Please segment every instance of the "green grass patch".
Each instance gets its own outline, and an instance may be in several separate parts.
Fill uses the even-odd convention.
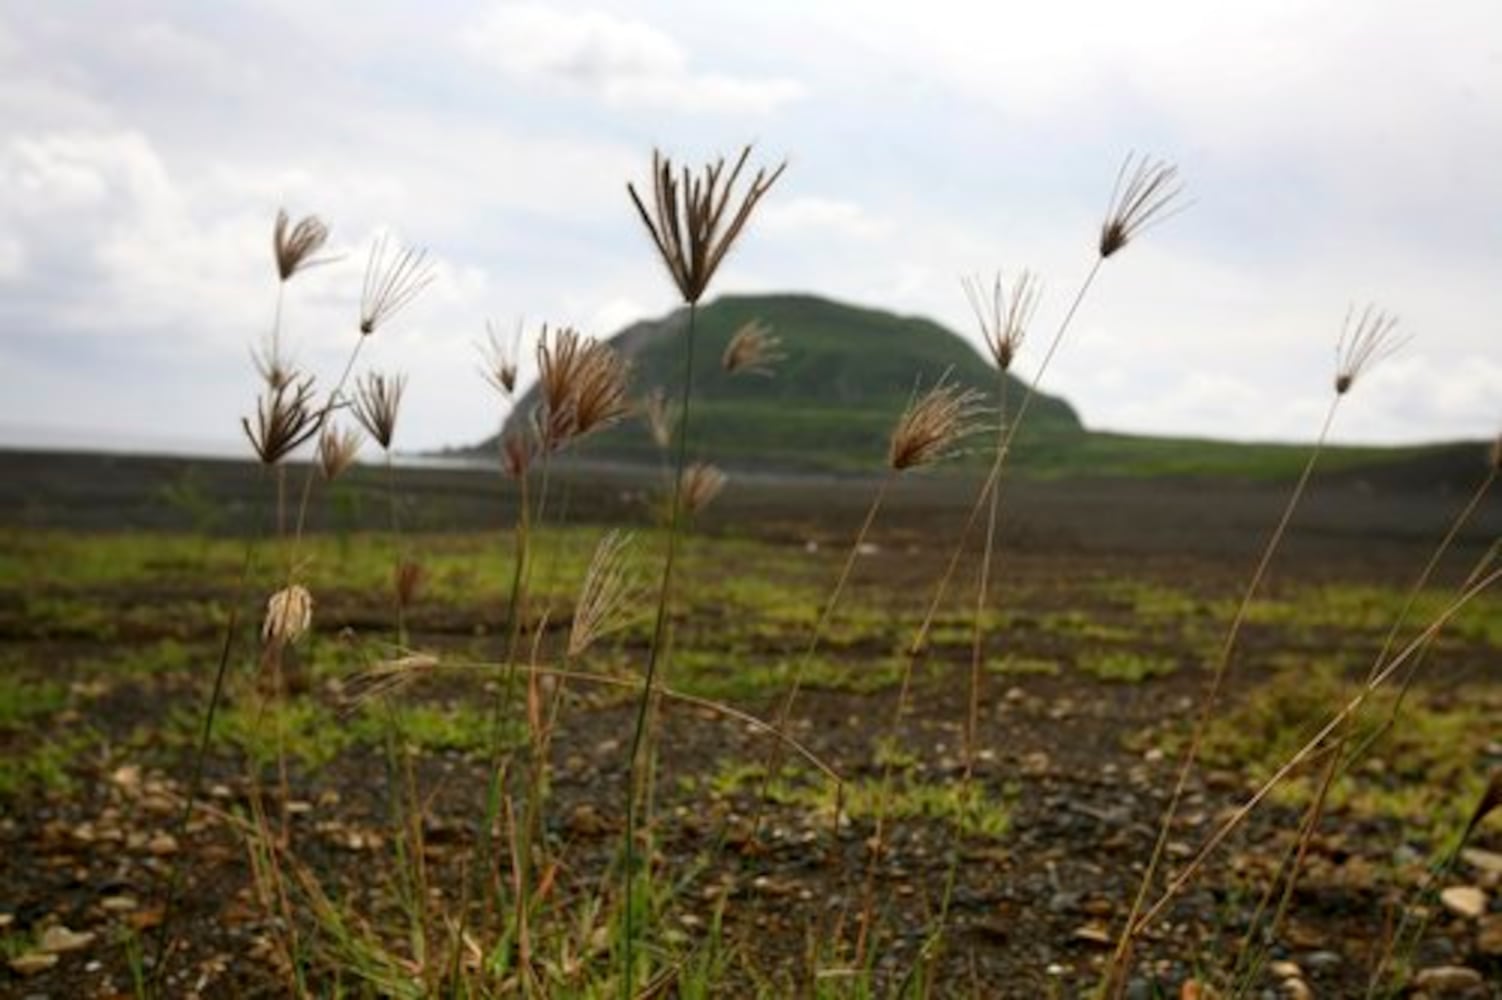
[[[1076,666],[1082,671],[1099,680],[1120,683],[1138,683],[1153,678],[1166,676],[1175,672],[1178,667],[1177,660],[1171,657],[1119,649],[1104,649],[1083,652],[1076,660]]]

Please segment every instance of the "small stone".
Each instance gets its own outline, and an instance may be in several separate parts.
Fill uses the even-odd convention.
[[[1281,987],[1283,996],[1291,1000],[1314,1000],[1314,993],[1308,985],[1302,978],[1293,977],[1282,980]]]
[[[1480,973],[1467,966],[1434,966],[1420,971],[1414,978],[1413,987],[1440,996],[1460,994],[1482,985],[1483,979]]]
[[[1318,950],[1304,956],[1304,963],[1313,973],[1330,972],[1338,968],[1342,963],[1342,958],[1338,953],[1326,950]]]
[[[1281,980],[1295,978],[1302,978],[1303,974],[1301,967],[1295,962],[1286,960],[1273,961],[1269,967],[1272,975]]]
[[[38,946],[41,951],[52,954],[57,954],[81,950],[93,942],[96,936],[93,932],[75,932],[62,925],[54,925],[47,928],[41,936]]]
[[[119,787],[125,790],[133,790],[139,787],[141,783],[141,768],[136,765],[127,765],[117,768],[111,775],[111,781]]]
[[[12,958],[8,963],[11,970],[20,976],[33,976],[49,969],[56,965],[58,961],[57,955],[43,952],[28,952]]]
[[[1481,918],[1476,939],[1476,948],[1480,954],[1490,957],[1502,957],[1502,914],[1489,914]]]
[[[135,898],[127,895],[121,895],[107,897],[101,900],[101,905],[104,910],[111,912],[123,912],[135,910],[139,904]]]
[[[1461,851],[1461,858],[1471,867],[1488,874],[1497,875],[1502,875],[1502,854],[1468,846]]]
[[[1077,928],[1073,931],[1073,938],[1081,942],[1101,947],[1111,947],[1114,943],[1114,939],[1109,930],[1100,924],[1090,923]]]
[[[14,914],[7,912],[0,912],[0,930],[4,930],[10,927],[14,921]]]
[[[1452,886],[1443,890],[1440,897],[1444,907],[1452,913],[1467,919],[1476,919],[1486,912],[1487,906],[1486,894],[1479,888],[1472,886]]]
[[[178,844],[176,838],[166,833],[159,833],[151,838],[145,845],[147,851],[156,856],[164,856],[175,854],[178,850]]]

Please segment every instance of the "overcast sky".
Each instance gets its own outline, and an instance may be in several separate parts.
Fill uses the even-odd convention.
[[[1195,204],[1111,260],[1047,380],[1095,428],[1245,438],[1310,438],[1328,397],[1335,341],[1349,303],[1373,300],[1397,313],[1412,344],[1357,386],[1335,435],[1350,442],[1489,437],[1502,420],[1502,3],[1476,2],[988,3],[769,2],[525,3],[17,3],[0,1],[0,423],[12,436],[55,431],[232,441],[257,389],[248,353],[269,326],[276,288],[268,241],[276,208],[324,216],[343,260],[296,278],[288,289],[285,335],[299,362],[331,378],[352,345],[365,249],[380,230],[429,248],[439,268],[434,286],[367,345],[365,358],[412,380],[397,445],[411,449],[472,441],[494,427],[501,409],[475,370],[485,320],[570,323],[598,336],[673,308],[675,297],[624,194],[625,181],[645,178],[653,145],[692,161],[756,141],[758,156],[791,163],[711,291],[802,290],[935,319],[973,336],[959,274],[1033,267],[1047,281],[1036,346],[1091,263],[1098,220],[1123,153],[1143,149],[1178,162]]]

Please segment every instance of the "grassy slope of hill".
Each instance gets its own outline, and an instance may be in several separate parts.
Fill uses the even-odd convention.
[[[786,471],[874,471],[881,466],[890,429],[916,385],[928,386],[944,372],[995,397],[994,369],[965,339],[931,321],[848,305],[809,295],[724,296],[701,309],[696,363],[692,450],[696,456],[724,465]],[[1254,481],[1296,477],[1308,453],[1307,445],[1231,442],[1085,431],[1069,403],[1046,395],[1034,400],[1012,461],[1014,470],[1030,476],[1231,477]],[[1453,444],[1398,447],[1335,447],[1327,450],[1320,468],[1330,474],[1419,487],[1470,482],[1483,458],[1479,444]],[[638,396],[659,385],[673,397],[680,382],[686,312],[679,310],[661,319],[633,324],[611,339],[633,363],[633,392]],[[735,330],[754,319],[766,323],[783,342],[775,377],[725,374],[720,357]],[[632,419],[586,443],[588,457],[655,464],[660,458],[641,420]],[[531,391],[520,400],[512,424],[536,404]],[[1013,407],[1022,397],[1023,387],[1013,378],[1008,389]],[[494,439],[467,450],[494,454]]]
[[[728,466],[772,465],[786,469],[862,470],[882,462],[890,429],[917,385],[927,387],[947,371],[954,381],[994,394],[996,373],[967,341],[931,321],[851,306],[808,295],[722,296],[699,311],[692,445],[695,454]],[[680,384],[686,312],[680,310],[662,319],[635,324],[611,339],[632,362],[634,391],[639,395],[658,385],[674,398]],[[722,370],[721,355],[735,331],[751,320],[766,324],[783,342],[775,376],[729,375]],[[1029,441],[1079,438],[1083,431],[1075,412],[1060,399],[1042,396],[1035,400],[1025,430]],[[641,421],[630,421],[588,443],[590,455],[656,461],[657,454]],[[526,414],[536,403],[530,391],[520,402],[515,413]],[[1015,404],[1023,389],[1013,378],[1008,389]]]

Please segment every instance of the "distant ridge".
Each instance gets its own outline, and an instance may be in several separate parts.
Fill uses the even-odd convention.
[[[724,296],[700,308],[696,346],[694,411],[690,446],[695,456],[726,465],[805,470],[871,470],[883,464],[889,431],[916,387],[928,387],[947,371],[953,381],[982,390],[993,400],[998,380],[994,369],[964,338],[929,320],[858,307],[807,294]],[[608,339],[633,363],[633,393],[639,396],[658,385],[675,398],[681,379],[686,310],[679,309],[662,318],[631,325]],[[775,376],[724,373],[720,357],[735,331],[752,320],[770,326],[786,358],[775,365]],[[1042,394],[1033,401],[1025,429],[1027,439],[1079,438],[1084,431],[1075,410],[1062,400]],[[588,454],[631,461],[657,461],[657,451],[641,421],[633,419],[589,442]],[[511,430],[536,406],[535,389],[521,398],[506,428]],[[1017,379],[1008,378],[1008,391],[1014,407],[1024,391]],[[489,451],[496,444],[493,438],[476,447]]]

